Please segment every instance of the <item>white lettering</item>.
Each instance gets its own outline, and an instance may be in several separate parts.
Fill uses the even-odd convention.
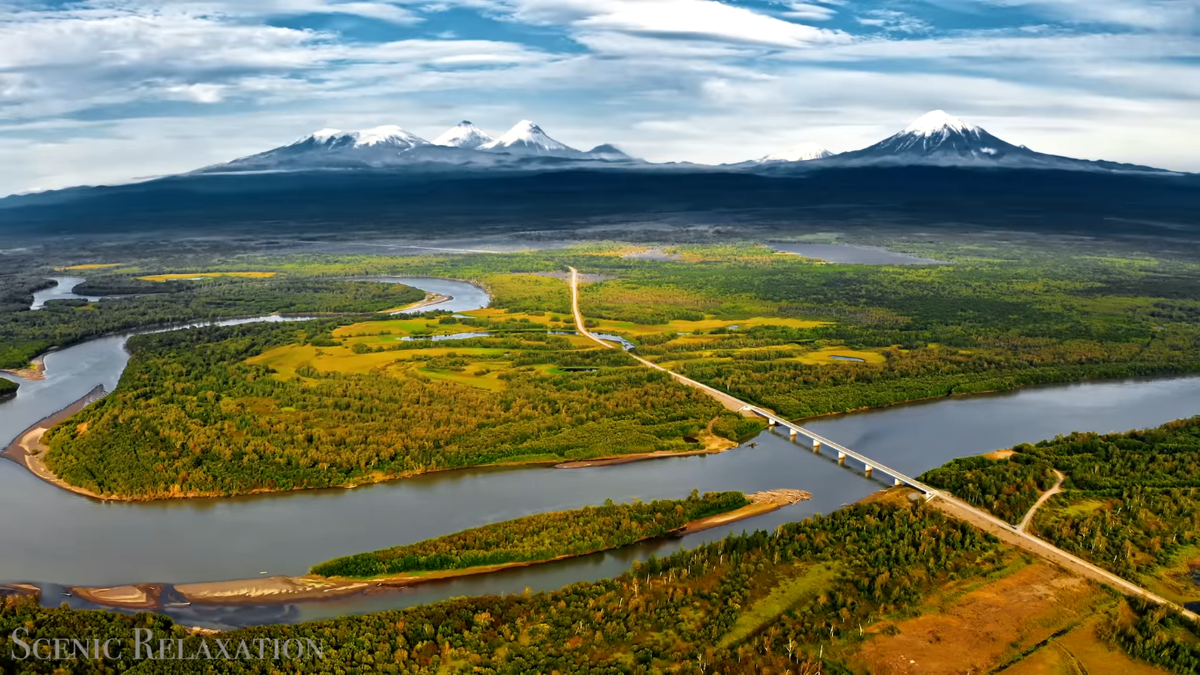
[[[237,653],[237,658],[245,660],[251,660],[251,655],[247,644],[245,640],[241,640],[238,644]]]
[[[191,660],[201,659],[200,653],[203,652],[203,660],[213,660],[209,645],[207,640],[201,640],[200,645],[200,649],[198,649],[196,654],[191,657]]]
[[[22,627],[16,629],[11,636],[15,646],[18,646],[24,650],[24,655],[19,657],[10,649],[10,658],[17,660],[24,660],[28,659],[32,652],[30,645],[20,638],[28,635],[28,630]]]
[[[117,660],[119,657],[119,649],[116,654],[110,653],[110,647],[111,643],[117,643],[119,647],[120,642],[118,639],[112,638],[104,642],[103,649],[103,653],[106,660]]]
[[[323,652],[324,646],[323,641],[318,645],[313,639],[308,638],[304,639],[307,644],[309,651],[316,655],[317,659],[324,660],[324,656]]]
[[[147,659],[153,660],[154,656],[151,644],[149,643],[152,636],[152,630],[145,628],[138,628],[134,630],[135,640],[135,660],[142,660],[142,648],[144,647]]]

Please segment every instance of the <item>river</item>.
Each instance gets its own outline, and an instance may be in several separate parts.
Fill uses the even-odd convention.
[[[102,299],[98,296],[86,296],[76,295],[73,291],[76,286],[84,282],[85,278],[77,277],[51,277],[52,281],[56,282],[55,286],[35,292],[30,310],[40,310],[48,300],[81,299],[91,301]]]
[[[766,431],[740,448],[718,455],[685,457],[586,469],[514,468],[446,472],[354,489],[319,490],[226,499],[181,500],[149,503],[101,503],[44,484],[14,462],[0,461],[0,581],[42,583],[47,606],[66,600],[83,608],[88,603],[61,595],[55,583],[95,586],[156,582],[177,583],[303,574],[313,564],[337,556],[406,543],[537,512],[634,499],[681,498],[691,491],[793,488],[810,491],[815,498],[750,520],[677,539],[648,543],[623,550],[485,576],[433,583],[381,594],[282,606],[172,607],[165,612],[188,624],[219,628],[262,623],[290,622],[401,607],[463,595],[554,589],[573,582],[603,578],[625,571],[633,560],[721,538],[733,530],[769,528],[817,513],[828,513],[885,486],[862,476],[859,467],[844,467],[777,432]],[[922,403],[811,421],[807,427],[912,476],[950,460],[1078,430],[1113,431],[1152,426],[1200,412],[1200,377],[1081,384],[1030,389],[1014,393]],[[38,419],[66,405],[101,383],[112,390],[128,358],[120,336],[93,341],[47,355],[45,381],[24,383],[16,399],[0,405],[0,441],[5,442]],[[427,289],[461,298],[475,286]]]

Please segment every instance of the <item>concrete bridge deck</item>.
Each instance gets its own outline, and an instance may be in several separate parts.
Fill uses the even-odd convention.
[[[819,452],[821,447],[825,446],[837,451],[839,463],[843,462],[846,457],[851,457],[864,465],[865,472],[869,475],[876,472],[890,476],[895,481],[895,485],[906,485],[922,492],[927,500],[938,496],[938,491],[927,485],[833,441],[825,438],[801,426],[791,422],[757,406],[747,405],[742,409],[769,420],[770,425],[788,427],[792,436],[800,435],[812,440],[814,452]]]

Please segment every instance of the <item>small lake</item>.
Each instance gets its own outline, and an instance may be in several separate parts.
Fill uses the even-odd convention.
[[[823,260],[829,262],[845,264],[878,265],[911,265],[948,264],[943,261],[918,257],[881,248],[854,245],[834,244],[771,243],[770,247],[779,252],[796,254],[804,257]]]
[[[101,300],[101,296],[81,296],[73,293],[74,288],[87,280],[81,277],[51,277],[52,281],[56,282],[55,286],[34,292],[33,301],[30,307],[31,310],[38,310],[45,306],[45,302],[53,300],[80,299],[91,301]]]

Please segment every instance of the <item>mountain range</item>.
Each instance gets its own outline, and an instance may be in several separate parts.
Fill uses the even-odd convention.
[[[321,130],[282,147],[200,169],[197,173],[220,173],[346,169],[391,169],[440,171],[460,169],[530,169],[612,165],[619,168],[649,168],[652,164],[632,157],[610,143],[582,152],[549,136],[538,124],[524,119],[496,138],[465,120],[429,142],[397,126],[384,126],[358,131]],[[777,173],[850,166],[899,166],[922,165],[1108,171],[1161,172],[1151,167],[1102,161],[1082,160],[1037,152],[1002,140],[979,127],[938,110],[922,116],[900,132],[864,149],[836,154],[813,142],[803,143],[755,160],[723,167]],[[704,166],[684,163],[669,166],[702,170]]]
[[[288,145],[200,169],[196,173],[211,173],[348,169],[423,168],[430,170],[444,170],[458,168],[530,168],[559,165],[565,161],[638,162],[611,144],[602,145],[590,151],[580,151],[552,138],[532,121],[522,120],[499,138],[494,138],[468,121],[463,121],[430,142],[397,126],[384,126],[358,131],[322,130],[299,139]]]
[[[1147,228],[1200,235],[1200,176],[1134,165],[1060,157],[1017,146],[941,111],[933,111],[896,134],[865,148],[837,154],[806,143],[752,161],[716,166],[681,163],[657,164],[634,158],[609,143],[583,152],[555,139],[534,122],[524,120],[496,138],[465,120],[429,142],[395,125],[355,131],[321,130],[287,145],[192,172],[123,185],[75,188],[0,198],[0,231],[45,236],[55,233],[154,231],[173,228],[244,231],[313,229],[325,233],[377,227],[388,231],[478,227],[491,223],[500,228],[575,227],[594,220],[631,223],[670,218],[804,224],[934,225],[940,223],[1009,229],[1027,228],[1088,233],[1116,229],[1139,237]]]

